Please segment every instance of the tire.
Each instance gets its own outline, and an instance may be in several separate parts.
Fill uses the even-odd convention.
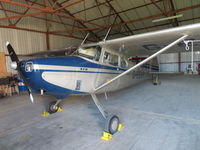
[[[114,115],[109,115],[106,119],[106,127],[105,131],[111,134],[113,134],[117,132],[118,130],[119,123],[119,119],[118,116]]]
[[[57,105],[55,108],[56,101],[52,101],[54,102],[49,103],[48,108],[48,112],[51,114],[56,113],[58,110],[59,106]]]

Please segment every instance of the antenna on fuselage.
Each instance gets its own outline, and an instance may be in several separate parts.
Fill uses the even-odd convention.
[[[89,35],[89,34],[88,32],[81,44],[82,46],[84,44],[86,40]]]
[[[108,30],[106,35],[104,39],[102,40],[105,42],[112,28],[111,26],[109,29],[110,30]]]

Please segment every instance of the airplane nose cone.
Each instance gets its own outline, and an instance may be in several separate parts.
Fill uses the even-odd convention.
[[[10,64],[11,68],[16,70],[17,68],[17,63],[15,62],[13,62]]]

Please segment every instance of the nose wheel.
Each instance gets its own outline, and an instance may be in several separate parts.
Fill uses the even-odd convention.
[[[50,103],[49,104],[47,109],[48,111],[48,113],[52,114],[57,112],[59,108],[59,102],[61,101],[54,101]]]

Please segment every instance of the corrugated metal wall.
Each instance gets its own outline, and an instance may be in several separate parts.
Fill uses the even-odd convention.
[[[7,40],[11,43],[15,50],[17,54],[27,54],[47,50],[46,38],[46,34],[44,33],[35,32],[27,31],[12,29],[4,28],[0,28],[0,52],[4,52],[7,53],[6,44]],[[46,32],[48,26],[49,30],[49,31],[56,30],[62,30],[66,29],[66,25],[65,27],[62,23],[57,23],[53,22],[46,24],[46,20],[39,19],[32,17],[25,17],[25,18],[18,19],[20,18],[12,19],[11,18],[10,23],[8,20],[2,21],[0,21],[0,25],[4,25],[15,24],[17,20],[18,22],[16,25],[17,27],[41,31]],[[66,37],[60,36],[49,35],[49,39],[50,49],[57,49],[67,47],[72,45],[76,45],[81,43],[81,40],[78,40]],[[19,6],[15,6],[4,3],[2,3],[2,5],[5,9],[13,11],[13,12],[9,12],[9,11],[6,12],[8,16],[15,16],[25,12],[28,9]],[[62,21],[55,15],[37,15],[37,17],[46,18],[52,19],[59,22],[65,21],[63,19]],[[7,68],[9,72],[12,72],[9,65],[10,63],[10,58],[8,57],[6,58],[7,62]],[[0,17],[6,17],[5,12],[1,10],[0,11]],[[37,10],[29,9],[27,13],[27,14],[31,13],[38,12]],[[73,20],[67,20],[68,25],[69,24],[73,24]],[[21,3],[23,3],[21,0],[14,0]],[[39,6],[34,4],[34,6]],[[19,12],[18,14],[14,12]],[[24,3],[27,4],[25,1]]]
[[[50,43],[50,48],[53,49],[57,49],[67,47],[75,46],[80,45],[82,41],[77,39],[75,39],[64,37],[54,35],[50,35],[49,37]]]
[[[27,54],[42,51],[47,50],[46,39],[46,34],[20,30],[3,28],[0,28],[0,52],[4,52],[7,53],[6,44],[7,40],[11,43],[15,50],[17,54]],[[79,40],[74,39],[66,37],[59,36],[49,35],[50,49],[57,49],[66,47],[79,44],[82,42]],[[42,20],[38,20],[33,18],[24,18],[16,25],[19,27],[23,27],[31,29],[34,29],[42,31],[46,31],[46,26]],[[6,58],[7,62],[7,68],[9,72],[13,72],[10,68],[10,58],[8,57]],[[56,24],[53,24],[54,28],[55,28]],[[1,22],[0,24],[5,24]]]
[[[159,63],[160,71],[165,72],[179,72],[179,58],[178,53],[171,53],[169,54],[162,54],[160,55],[158,61],[159,59]],[[183,72],[187,72],[188,65],[192,64],[191,63],[191,52],[183,52],[181,53],[180,54],[180,71]],[[198,64],[200,64],[200,52],[198,51],[196,52],[194,52],[194,72],[196,72],[197,74]]]
[[[46,48],[45,34],[39,33],[30,32],[17,30],[13,29],[4,29],[0,28],[0,52],[4,52],[7,53],[6,44],[7,40],[8,41],[11,43],[15,50],[17,54],[26,54],[36,52],[43,50],[47,49]],[[9,66],[10,62],[10,58],[7,57],[6,59],[7,61],[7,68],[10,73],[11,71]]]

